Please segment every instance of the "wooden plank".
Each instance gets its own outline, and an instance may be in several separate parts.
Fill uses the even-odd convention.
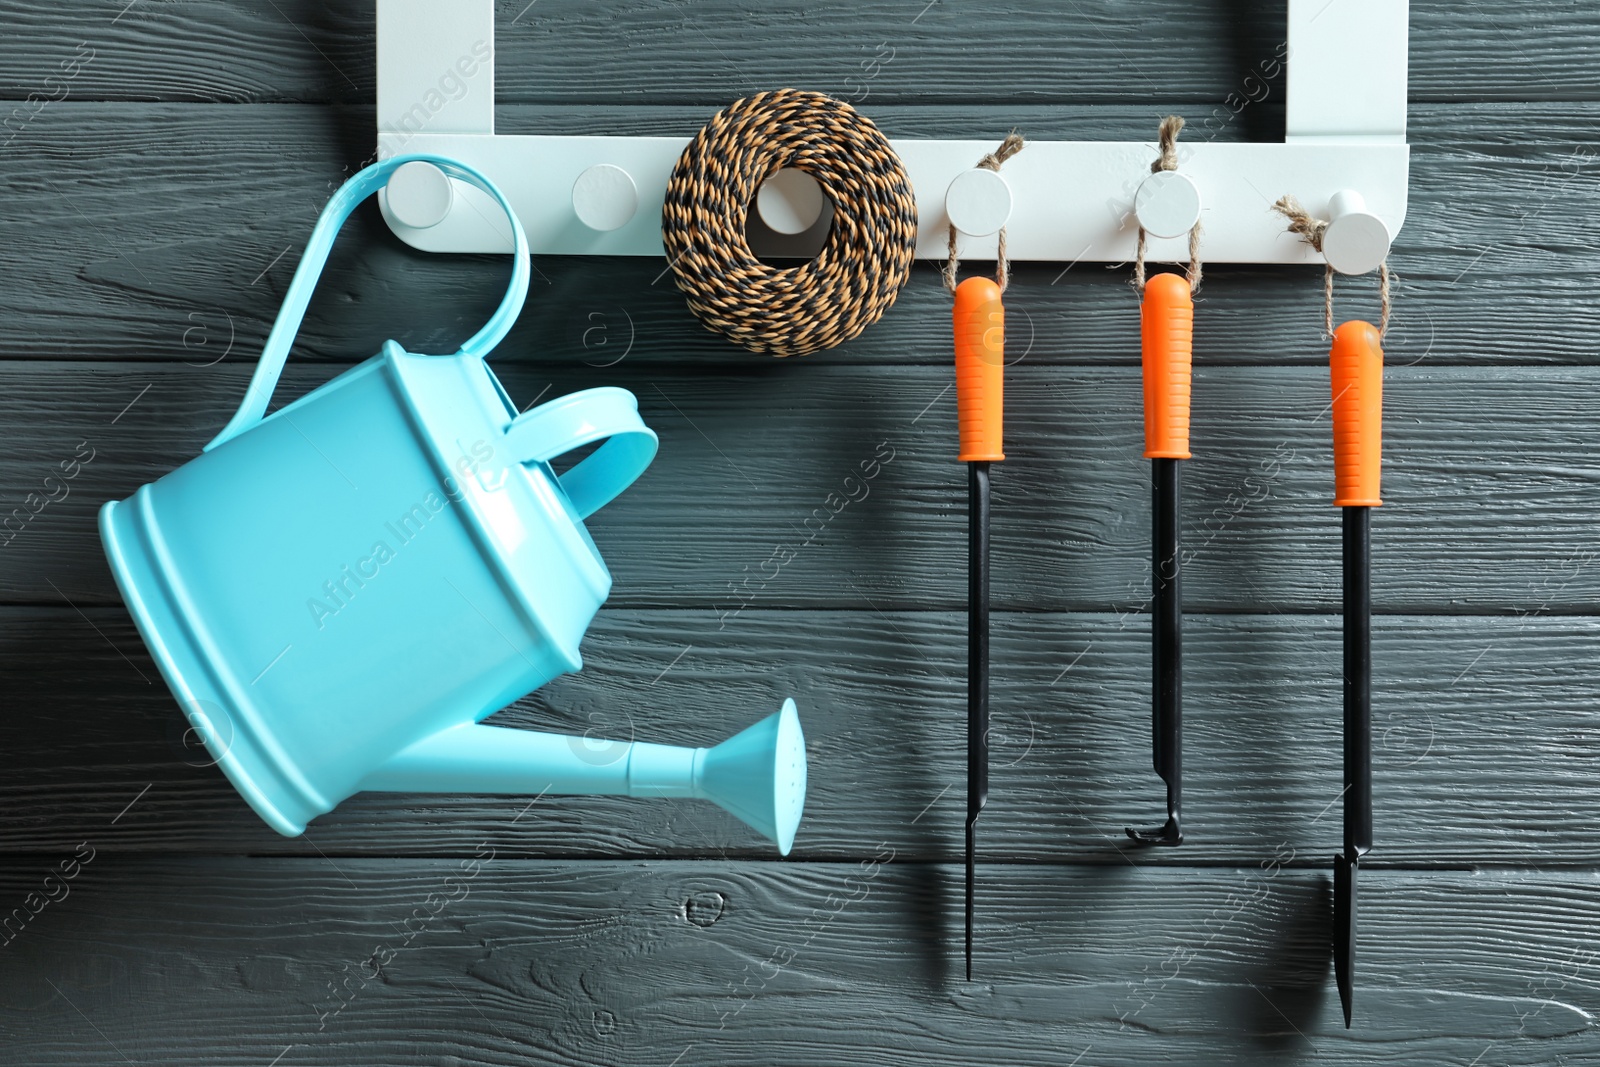
[[[47,10],[10,0],[0,7],[0,21],[7,29],[8,47],[0,67],[0,98],[22,101],[30,94],[56,95],[65,73],[61,61],[84,53],[89,57],[65,85],[72,99],[182,102],[353,101],[371,103],[375,96],[374,3],[322,5],[300,0],[181,3],[151,0],[112,5],[63,5]]]
[[[371,152],[370,111],[287,106],[211,108],[147,106],[130,122],[126,106],[65,102],[40,117],[7,150],[2,165],[15,208],[0,225],[10,284],[0,352],[24,358],[212,361],[233,343],[229,358],[246,360],[259,351],[312,224],[328,196]],[[1388,343],[1391,361],[1399,363],[1593,363],[1600,311],[1588,296],[1600,283],[1600,176],[1592,141],[1596,106],[1433,108],[1416,134],[1411,213],[1394,254],[1397,315]],[[452,348],[488,315],[503,288],[505,265],[498,257],[428,256],[401,246],[368,205],[346,229],[302,333],[298,358],[350,360],[392,335],[422,350]],[[625,350],[629,361],[738,367],[763,362],[704,330],[688,312],[662,260],[538,257],[530,300],[504,351],[522,358],[603,367]],[[1122,267],[1024,263],[1007,291],[1015,338],[1029,336],[1028,358],[1036,363],[1134,363],[1137,308]],[[1324,363],[1317,271],[1217,266],[1202,291],[1196,354],[1202,366],[1235,362]],[[1142,106],[1081,111],[910,107],[875,111],[893,135],[1005,132],[1014,122],[1034,136],[1151,138],[1159,111]],[[884,320],[849,345],[806,362],[945,362],[949,300],[932,265],[923,264]],[[709,116],[703,108],[519,109],[506,128],[688,134]],[[1376,315],[1374,284],[1367,278],[1339,283],[1339,315]],[[1249,136],[1252,110],[1212,132],[1229,140]],[[72,329],[63,328],[62,307],[73,308]],[[1194,137],[1212,137],[1196,114]]]
[[[1328,875],[1280,866],[1136,872],[1126,867],[982,867],[978,982],[959,978],[959,869],[912,864],[552,863],[506,859],[488,839],[460,860],[137,860],[98,854],[8,944],[0,1030],[18,1063],[130,1062],[193,1065],[449,1063],[453,1065],[709,1063],[743,1065],[991,1064],[1056,1065],[1276,1064],[1314,1056],[1319,1063],[1459,1067],[1479,1055],[1496,1064],[1582,1063],[1600,1054],[1594,873],[1364,873],[1357,1029],[1343,1029],[1329,963]],[[0,881],[7,906],[35,898],[54,862],[37,858],[7,864]]]
[[[602,383],[633,389],[664,444],[653,470],[589,524],[616,577],[615,605],[896,608],[964,606],[965,489],[952,455],[954,404],[948,367],[857,367],[751,362],[713,373],[624,362],[586,371],[516,363],[498,365],[520,403]],[[1600,408],[1600,369],[1427,367],[1391,367],[1386,388],[1386,506],[1374,519],[1374,603],[1388,612],[1595,611],[1600,605],[1600,578],[1592,541],[1600,510],[1586,421]],[[0,591],[8,602],[116,603],[94,524],[95,510],[196,455],[243,394],[247,368],[228,361],[213,367],[12,362],[0,367],[0,499],[15,516]],[[1128,610],[1143,602],[1148,579],[1149,473],[1142,452],[1138,369],[1033,366],[1025,358],[1008,373],[1008,461],[995,475],[994,593],[996,606],[1042,610]],[[1335,611],[1339,602],[1339,520],[1333,507],[1327,373],[1323,368],[1206,367],[1197,372],[1195,459],[1186,466],[1187,599],[1191,610]],[[299,367],[289,373],[282,395],[296,397],[336,369]],[[53,477],[84,448],[94,452],[69,485]]]
[[[1003,612],[995,617],[993,791],[982,825],[982,854],[991,861],[1174,864],[1254,862],[1280,840],[1321,863],[1340,846],[1340,630],[1337,616],[1196,616],[1187,621],[1186,809],[1189,841],[1181,850],[1135,850],[1122,827],[1156,819],[1161,788],[1149,765],[1149,623],[1137,616]],[[0,721],[0,739],[11,769],[0,784],[0,848],[7,852],[69,849],[90,833],[104,850],[382,855],[456,853],[485,837],[522,856],[774,856],[770,845],[706,803],[548,797],[524,818],[528,797],[359,796],[313,824],[306,839],[281,839],[246,808],[191,736],[128,620],[115,610],[8,609],[0,612],[0,662],[14,714]],[[712,612],[603,610],[584,645],[585,671],[555,682],[500,717],[507,724],[603,737],[709,746],[796,697],[812,757],[810,796],[795,855],[816,859],[866,856],[885,838],[902,858],[953,860],[961,855],[964,802],[964,614],[745,611],[725,624]],[[1593,789],[1593,754],[1600,731],[1600,671],[1590,653],[1600,635],[1596,618],[1380,617],[1375,630],[1376,867],[1600,864],[1600,794]]]
[[[1109,101],[1221,101],[1283,56],[1284,0],[1244,0],[1218,6],[1151,0],[1134,9],[1110,0],[1080,0],[1067,9],[1046,0],[1019,0],[978,17],[956,5],[904,0],[646,5],[621,2],[528,5],[522,0],[497,3],[498,99],[515,103],[725,102],[754,91],[794,84],[868,102],[1038,103],[1075,104]],[[93,60],[68,84],[77,99],[214,102],[267,101],[370,102],[375,90],[372,4],[323,5],[301,0],[166,3],[148,0],[127,5],[49,11],[12,0],[0,6],[9,44],[0,71],[0,98],[21,100],[31,92],[55,92],[44,79],[83,44],[93,48]],[[1410,91],[1413,100],[1600,100],[1600,14],[1575,0],[1529,7],[1505,0],[1465,6],[1418,1],[1411,6]],[[1283,91],[1280,74],[1266,78],[1274,94]]]

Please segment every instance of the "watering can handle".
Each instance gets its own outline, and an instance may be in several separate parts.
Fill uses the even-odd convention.
[[[647,468],[657,451],[657,436],[640,419],[635,396],[624,388],[602,387],[576,392],[553,400],[517,417],[505,431],[505,440],[511,454],[521,463],[548,463],[560,455],[601,440],[601,446],[558,478],[580,519],[587,518],[621,493]]]
[[[264,414],[336,236],[347,218],[362,201],[385,186],[390,176],[406,162],[424,161],[488,194],[502,208],[510,222],[514,246],[513,269],[507,292],[490,320],[460,348],[460,353],[485,357],[502,340],[521,311],[529,283],[529,250],[523,227],[502,193],[488,178],[467,165],[434,155],[414,154],[395,157],[362,169],[335,192],[315,225],[241,405],[229,423],[204,449],[208,452],[257,423]]]

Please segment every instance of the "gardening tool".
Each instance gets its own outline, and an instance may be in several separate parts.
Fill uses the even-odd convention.
[[[499,191],[472,168],[435,156],[411,156],[368,166],[337,191],[317,222],[238,413],[198,457],[100,512],[100,531],[120,590],[168,684],[223,771],[262,818],[287,836],[358,790],[598,794],[707,798],[789,850],[803,806],[807,767],[794,703],[711,749],[615,742],[480,725],[478,721],[563,673],[580,669],[579,641],[611,586],[611,576],[582,521],[628,487],[652,460],[658,444],[627,391],[606,387],[573,393],[520,414],[483,359],[505,336],[521,307],[528,285],[528,248],[522,228]],[[263,418],[331,244],[344,218],[403,164],[420,158],[491,196],[506,214],[515,246],[510,288],[488,323],[453,355],[417,355],[387,341],[379,354]],[[596,449],[559,475],[551,465],[560,456],[592,444]]]
[[[1154,830],[1125,829],[1133,841],[1170,847],[1181,844],[1182,738],[1181,666],[1182,638],[1181,557],[1181,461],[1189,458],[1193,307],[1190,281],[1179,274],[1163,273],[1148,278],[1142,300],[1141,328],[1146,457],[1152,460],[1153,499],[1152,642],[1152,750],[1154,771],[1166,782],[1166,823]]]
[[[968,797],[966,821],[965,951],[967,979],[972,979],[972,964],[975,875],[975,828],[988,796],[989,701],[988,697],[989,623],[990,463],[1004,460],[1002,445],[1003,417],[1004,318],[1000,287],[990,279],[973,277],[957,286],[953,315],[960,446],[959,460],[968,465],[969,484],[968,679]]]
[[[1346,1028],[1351,1026],[1357,922],[1356,883],[1360,860],[1372,845],[1371,757],[1370,554],[1370,509],[1380,505],[1382,406],[1382,356],[1380,331],[1360,320],[1344,323],[1335,333],[1330,356],[1336,485],[1335,505],[1343,510],[1343,613],[1344,635],[1343,692],[1344,733],[1343,756],[1344,841],[1342,854],[1335,856],[1334,937],[1335,972]]]

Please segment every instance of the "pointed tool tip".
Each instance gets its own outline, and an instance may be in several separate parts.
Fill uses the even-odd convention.
[[[971,981],[972,977],[975,907],[975,817],[969,817],[966,825],[965,906],[965,959],[967,980]]]
[[[1356,925],[1355,864],[1342,855],[1335,855],[1334,863],[1334,970],[1346,1029],[1352,1027]]]

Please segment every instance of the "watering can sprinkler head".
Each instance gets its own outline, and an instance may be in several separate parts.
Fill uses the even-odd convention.
[[[696,798],[710,800],[777,844],[781,854],[789,853],[803,809],[807,782],[807,764],[804,740],[794,700],[788,699],[778,711],[712,748],[690,748],[639,742],[622,742],[474,724],[452,726],[408,746],[369,774],[358,787],[363,790],[403,792],[448,792]]]
[[[777,844],[781,855],[788,855],[804,808],[808,770],[804,739],[794,701],[787,698],[780,710],[709,750],[702,750],[705,757],[697,762],[697,795],[712,801]]]

